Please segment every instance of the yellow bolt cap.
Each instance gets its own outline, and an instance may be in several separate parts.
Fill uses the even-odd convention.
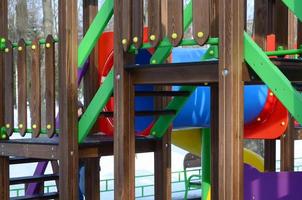
[[[22,51],[23,49],[20,45],[18,48],[18,51]]]
[[[49,130],[51,129],[51,125],[49,123],[46,128]]]
[[[23,124],[19,124],[19,128],[22,129],[23,128]]]
[[[10,124],[8,122],[6,125],[7,130],[8,129],[10,128]]]
[[[151,35],[150,38],[151,41],[153,41],[157,38],[156,37],[155,35]]]
[[[123,45],[126,45],[127,43],[127,39],[123,39],[122,42]]]
[[[33,129],[36,129],[37,127],[36,123],[35,125],[34,123],[32,126]]]
[[[50,48],[51,46],[51,44],[50,43],[46,43],[45,47],[46,45],[46,48]]]
[[[198,32],[197,35],[198,38],[202,38],[204,35],[204,33],[202,32]]]
[[[32,45],[31,49],[32,47],[32,50],[35,50],[36,49],[36,45]]]
[[[172,39],[177,39],[178,36],[177,33],[173,33],[172,35]]]
[[[138,37],[134,37],[133,40],[134,43],[137,43],[138,41]]]
[[[8,53],[9,52],[9,48],[5,48],[5,52]]]

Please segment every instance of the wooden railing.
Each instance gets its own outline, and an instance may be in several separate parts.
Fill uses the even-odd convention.
[[[55,116],[55,49],[56,51],[55,45],[56,41],[50,34],[45,41],[37,38],[31,42],[20,39],[16,46],[9,41],[6,41],[6,48],[2,51],[4,59],[4,119],[6,132],[7,136],[11,136],[15,132],[19,132],[21,136],[25,136],[28,133],[32,133],[34,137],[38,137],[42,133],[47,134],[49,138],[53,137],[56,131]],[[42,91],[41,82],[41,77],[45,77],[45,105],[46,103],[45,113],[41,113],[41,93]],[[27,127],[28,121],[27,117],[28,115],[28,102],[29,102],[31,123],[30,127]],[[41,119],[42,115],[45,115],[46,123],[45,127],[41,127]],[[17,98],[17,116],[14,115],[14,99]],[[45,70],[41,71],[41,60],[45,58]],[[16,117],[18,122],[17,127],[14,127],[14,121]],[[27,92],[27,86],[30,82],[30,90]],[[43,72],[46,76],[40,76]],[[13,88],[17,88],[15,93]],[[31,77],[27,77],[29,73]],[[15,63],[14,58],[17,59]],[[17,67],[15,68],[16,63]]]

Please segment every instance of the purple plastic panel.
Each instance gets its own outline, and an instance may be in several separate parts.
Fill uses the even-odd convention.
[[[244,170],[244,199],[247,200],[302,200],[302,190],[301,186],[302,178],[302,172],[269,172],[261,173],[256,169],[246,164],[245,163]]]

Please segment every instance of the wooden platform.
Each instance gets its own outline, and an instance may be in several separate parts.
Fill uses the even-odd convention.
[[[154,84],[163,85],[182,84],[186,84],[199,85],[203,83],[214,83],[218,82],[218,63],[217,59],[212,61],[195,62],[187,63],[174,63],[151,65],[127,65],[126,68],[132,74],[133,80],[135,84]],[[272,61],[283,73],[291,82],[296,83],[302,83],[302,78],[300,75],[302,72],[302,60],[278,58],[272,59]],[[249,66],[243,75],[243,80],[248,84],[258,84],[262,82],[257,75]]]
[[[0,141],[0,152],[2,156],[15,156],[27,158],[35,158],[42,159],[59,160],[59,138],[57,137],[50,138],[44,137],[40,137],[38,138],[15,139],[13,140],[4,140]],[[83,143],[79,145],[79,150],[80,158],[91,158],[103,156],[113,155],[113,138],[107,136],[95,135],[87,138]],[[138,137],[136,140],[136,151],[139,153],[148,152],[152,152],[155,150],[156,140],[154,139]]]

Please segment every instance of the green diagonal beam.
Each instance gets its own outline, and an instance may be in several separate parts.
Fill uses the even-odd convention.
[[[183,91],[190,92],[190,95],[186,96],[175,97],[171,100],[166,108],[166,109],[171,110],[175,110],[177,114],[173,115],[168,115],[160,116],[156,122],[155,123],[151,130],[151,135],[160,138],[164,135],[173,121],[181,110],[185,104],[197,87],[195,86],[181,86],[179,91]],[[217,58],[218,54],[218,47],[216,46],[211,46],[206,52],[202,58],[202,60],[206,60],[210,59]]]
[[[262,80],[272,91],[283,104],[296,120],[302,125],[302,94],[295,90],[291,83],[286,77],[279,69],[279,68],[275,66],[263,51],[252,39],[247,33],[244,33],[244,56],[246,61]]]
[[[172,44],[171,46],[159,47],[157,49],[150,60],[150,63],[153,64],[159,64],[164,62],[170,54],[173,48]],[[184,29],[186,32],[192,22],[192,0],[187,4],[187,5],[184,11]],[[169,39],[166,37],[165,37],[159,46],[160,46],[166,43],[169,43]]]
[[[114,2],[113,0],[106,0],[96,16],[89,28],[84,37],[80,43],[78,50],[78,68],[82,68],[85,62],[88,58],[96,44],[99,38],[105,29],[108,23],[112,17],[113,16]]]
[[[78,142],[80,143],[84,141],[84,140],[87,136],[94,125],[103,109],[107,103],[113,92],[114,76],[114,72],[113,67],[111,70],[104,81],[89,105],[79,121],[78,130],[79,135],[78,136]]]
[[[302,1],[300,0],[282,0],[285,5],[296,15],[298,19],[302,22]]]

